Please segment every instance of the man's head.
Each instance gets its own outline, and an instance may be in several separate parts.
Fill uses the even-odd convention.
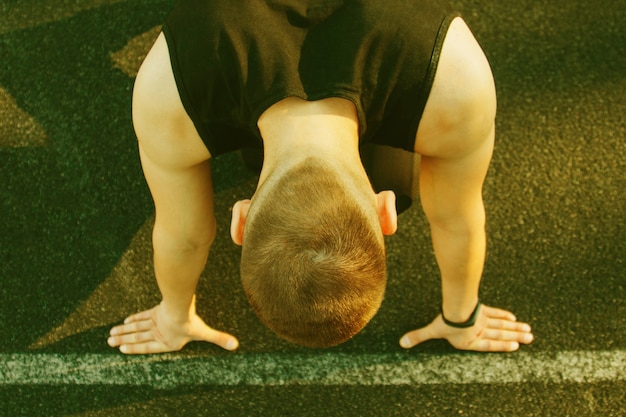
[[[234,208],[231,232],[236,243],[242,244],[241,275],[243,287],[253,308],[263,323],[280,336],[292,342],[311,347],[328,347],[344,342],[361,330],[375,314],[383,299],[386,283],[386,269],[383,233],[390,234],[395,230],[395,212],[392,193],[381,194],[377,200],[367,183],[361,185],[348,173],[343,173],[318,159],[309,158],[288,170],[275,175],[261,186],[252,201],[239,202]]]

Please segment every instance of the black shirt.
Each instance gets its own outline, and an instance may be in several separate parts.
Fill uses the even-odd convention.
[[[339,97],[354,101],[359,118],[361,140],[412,151],[418,125],[431,88],[442,43],[450,23],[457,15],[444,0],[179,0],[169,15],[163,28],[168,44],[173,70],[182,102],[207,147],[213,156],[247,147],[262,147],[257,119],[268,107],[286,97],[293,96],[308,100]]]

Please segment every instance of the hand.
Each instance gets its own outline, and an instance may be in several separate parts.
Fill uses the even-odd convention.
[[[519,349],[519,345],[532,343],[533,337],[529,324],[517,322],[516,316],[507,311],[482,305],[481,304],[478,318],[474,326],[464,329],[456,328],[446,325],[440,313],[429,325],[405,334],[400,341],[401,346],[408,349],[420,343],[433,339],[445,339],[455,348],[461,350],[469,350],[485,352],[511,352]]]
[[[112,347],[118,347],[121,352],[127,354],[138,354],[161,353],[181,350],[186,344],[192,341],[203,341],[216,344],[227,350],[235,350],[238,346],[238,341],[234,336],[216,330],[208,326],[195,312],[195,305],[193,303],[188,320],[179,323],[166,314],[165,307],[161,304],[153,308],[128,317],[123,324],[111,329],[108,344]]]

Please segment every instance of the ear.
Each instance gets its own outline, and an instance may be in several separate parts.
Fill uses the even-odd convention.
[[[378,216],[383,234],[387,236],[393,235],[397,229],[397,222],[396,199],[393,191],[383,191],[377,194],[377,206]]]
[[[241,246],[243,242],[243,237],[245,225],[251,201],[252,200],[247,199],[245,200],[237,201],[234,205],[232,209],[232,213],[231,226],[230,231],[233,242],[237,245]]]

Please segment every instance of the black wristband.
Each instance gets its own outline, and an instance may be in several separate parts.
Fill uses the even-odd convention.
[[[480,301],[479,301],[471,315],[467,321],[462,323],[458,323],[452,322],[446,319],[443,313],[443,307],[442,310],[442,318],[445,324],[451,327],[458,328],[468,328],[474,326],[478,317],[479,309],[480,305],[481,305]]]

